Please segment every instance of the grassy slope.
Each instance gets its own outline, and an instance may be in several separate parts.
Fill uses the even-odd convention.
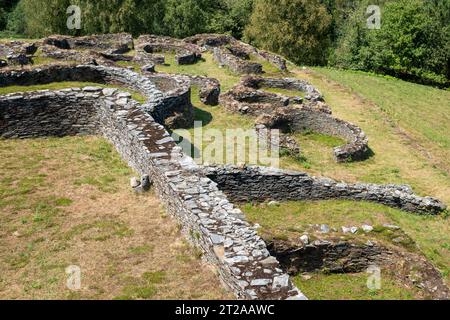
[[[135,195],[129,187],[129,178],[133,173],[122,160],[110,144],[103,139],[94,137],[67,137],[59,138],[20,140],[0,140],[0,264],[0,298],[7,299],[174,299],[219,299],[229,297],[222,290],[217,278],[200,260],[197,252],[184,241],[176,222],[165,214],[154,194],[142,196]],[[64,269],[70,265],[80,266],[82,274],[81,291],[72,292],[65,287],[67,276]],[[193,275],[192,270],[204,270]]]
[[[406,290],[400,286],[396,281],[383,275],[381,279],[381,290],[371,290],[367,288],[367,279],[368,275],[362,273],[360,274],[337,274],[331,275],[317,274],[313,274],[311,279],[306,279],[300,275],[293,278],[294,282],[309,299],[316,300],[407,300],[414,299],[416,295],[416,290]]]

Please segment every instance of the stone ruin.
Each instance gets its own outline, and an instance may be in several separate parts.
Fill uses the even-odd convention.
[[[260,63],[251,61],[251,57],[255,57],[267,61],[283,72],[287,70],[286,60],[278,55],[262,50],[260,50],[246,43],[239,41],[228,35],[212,34],[201,34],[184,39],[185,42],[191,43],[199,46],[205,50],[212,52],[214,55],[214,59],[218,62],[220,66],[225,66],[232,70],[233,72],[245,74],[258,74],[263,73],[263,68]]]
[[[54,36],[42,41],[42,53],[51,51],[69,53],[53,57],[64,61],[71,60],[80,63],[87,58],[88,64],[69,64],[63,63],[26,69],[16,69],[9,66],[0,71],[0,86],[44,84],[65,81],[85,81],[121,86],[139,92],[147,100],[141,104],[133,100],[130,94],[114,88],[85,87],[7,94],[0,97],[0,138],[23,138],[94,134],[107,138],[133,169],[143,177],[148,176],[169,213],[178,219],[191,242],[201,249],[206,260],[216,267],[222,283],[240,299],[307,299],[294,285],[287,274],[298,259],[310,259],[308,255],[285,257],[286,250],[279,250],[280,244],[266,243],[257,232],[257,227],[247,222],[242,212],[230,202],[332,199],[345,199],[373,201],[417,214],[438,214],[447,207],[435,198],[416,196],[408,186],[361,184],[348,184],[324,178],[312,177],[304,173],[257,167],[207,167],[196,164],[193,159],[185,155],[170,135],[168,129],[193,126],[194,112],[190,97],[191,85],[199,86],[201,100],[206,104],[215,105],[219,103],[220,83],[215,79],[205,77],[157,73],[153,68],[145,67],[141,73],[115,65],[115,60],[102,55],[119,55],[135,46],[128,35],[121,34],[78,38]],[[320,122],[317,128],[329,125],[328,133],[345,136],[350,145],[358,134],[367,147],[366,137],[360,129],[332,117],[319,92],[306,82],[290,79],[268,79],[255,77],[243,79],[238,88],[221,96],[220,101],[227,110],[238,111],[240,106],[232,107],[235,90],[248,92],[251,101],[249,113],[265,117],[277,116],[286,117],[281,110],[289,110],[284,122],[292,130],[299,130],[304,125],[313,126],[314,121]],[[179,56],[179,62],[191,61],[183,54],[198,54],[199,50],[213,50],[224,46],[241,44],[228,36],[201,35],[183,40],[149,36],[141,37],[132,60],[146,66],[156,52],[174,51]],[[265,86],[291,88],[305,92],[306,96],[297,98],[267,95],[258,89]],[[242,48],[249,50],[282,67],[283,63],[276,56],[242,44]],[[278,121],[273,123],[265,122],[265,127],[282,127]],[[152,49],[147,52],[144,47],[153,44]],[[132,185],[136,190],[141,187],[137,182]],[[324,252],[320,244],[315,244],[319,251]],[[326,256],[334,256],[331,248]],[[233,55],[244,55],[235,50]]]
[[[36,44],[32,43],[28,43],[20,41],[13,41],[6,43],[0,43],[0,68],[3,68],[9,65],[13,65],[14,66],[18,65],[22,66],[26,65],[33,64],[33,56],[36,52],[37,48]]]
[[[164,64],[164,58],[157,54],[167,52],[175,54],[175,62],[180,65],[193,64],[201,59],[201,49],[196,45],[184,42],[184,41],[167,37],[148,35],[142,35],[137,40],[136,50],[138,51],[138,54],[154,62],[158,64]]]

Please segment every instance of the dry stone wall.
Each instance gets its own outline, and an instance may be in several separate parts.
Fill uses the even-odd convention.
[[[370,150],[368,146],[368,138],[361,128],[351,123],[335,117],[330,114],[319,111],[306,107],[289,113],[289,125],[292,131],[302,131],[309,130],[327,135],[340,137],[348,142],[344,145],[333,148],[335,158],[337,162],[344,162],[365,160],[370,154]]]
[[[194,160],[185,156],[162,125],[157,122],[136,103],[131,100],[129,93],[121,93],[109,88],[105,89],[88,87],[81,89],[68,89],[51,92],[47,91],[32,93],[6,95],[0,97],[0,137],[25,137],[89,133],[101,133],[110,140],[129,165],[141,174],[149,174],[154,182],[156,189],[169,212],[180,220],[184,228],[196,245],[202,249],[206,259],[217,267],[221,280],[239,297],[245,299],[305,299],[304,295],[290,282],[289,276],[280,269],[278,261],[270,255],[263,240],[258,236],[256,231],[244,218],[242,212],[231,204],[215,183],[202,174],[194,174],[190,169],[196,166]],[[159,96],[155,90],[153,101],[158,100]]]
[[[225,192],[232,201],[241,202],[263,201],[274,200],[280,201],[299,200],[349,199],[359,201],[371,201],[418,214],[433,215],[441,213],[447,207],[437,199],[429,197],[421,197],[415,194],[409,186],[401,185],[383,185],[358,183],[354,184],[338,182],[328,178],[314,177],[302,172],[298,172],[264,167],[250,166],[242,168],[235,166],[227,165],[225,166],[211,166],[202,168],[203,172],[210,178],[218,184],[219,188]]]
[[[261,64],[254,62],[245,60],[238,56],[234,54],[227,48],[218,47],[214,48],[213,55],[214,53],[214,58],[219,65],[223,67],[224,66],[228,67],[231,70],[236,73],[243,74],[259,74],[263,73],[263,69]]]
[[[407,287],[417,287],[421,288],[422,299],[439,299],[448,300],[450,296],[450,291],[438,269],[421,254],[419,249],[412,239],[397,226],[384,224],[380,226],[373,226],[363,225],[361,229],[357,227],[350,227],[334,228],[327,225],[310,225],[305,228],[302,236],[298,240],[293,237],[287,240],[276,239],[268,240],[268,249],[280,262],[283,268],[291,275],[314,272],[335,273],[358,273],[365,272],[371,268],[380,268],[383,274],[388,273]]]
[[[156,53],[172,52],[175,53],[175,59],[177,64],[182,65],[193,64],[197,62],[201,57],[201,49],[194,44],[188,43],[183,41],[168,37],[157,36],[151,35],[142,35],[137,39],[136,43],[136,47],[139,52],[145,56],[145,53],[152,55]]]
[[[245,68],[238,66],[239,62],[234,61],[235,59],[228,57],[222,57],[223,53],[232,53],[237,59],[241,60],[240,63],[243,64],[250,63],[244,60],[252,55],[258,57],[267,61],[282,71],[287,71],[286,60],[282,57],[264,50],[260,50],[248,44],[237,40],[231,36],[219,34],[199,34],[184,39],[184,42],[195,44],[216,54],[215,50],[218,48],[225,51],[218,52],[216,60],[223,65],[227,65],[228,60],[232,60],[230,68],[236,68],[237,72],[242,72],[238,70],[243,70],[243,73],[261,73],[259,72],[247,72],[250,71],[257,71],[260,69],[256,65]]]
[[[184,75],[153,74],[154,64],[150,65],[140,74],[127,69],[96,64],[91,58],[98,57],[100,62],[132,59],[122,54],[132,49],[133,41],[128,34],[77,38],[67,37],[49,37],[42,47],[43,51],[63,59],[86,61],[94,64],[72,65],[56,65],[28,70],[9,70],[0,73],[0,86],[42,84],[65,81],[85,81],[125,86],[146,96],[146,101],[141,105],[131,99],[131,95],[113,88],[102,89],[97,87],[73,88],[53,91],[43,90],[31,93],[18,93],[0,96],[0,138],[22,138],[87,134],[101,134],[111,142],[130,166],[142,175],[150,175],[157,191],[170,214],[178,218],[189,237],[202,251],[206,260],[215,265],[223,283],[239,297],[245,299],[307,299],[294,285],[253,227],[246,221],[244,214],[228,200],[246,201],[322,199],[340,198],[373,201],[420,214],[436,214],[446,208],[441,202],[433,198],[416,196],[409,187],[392,185],[346,184],[327,179],[311,177],[306,174],[268,168],[206,167],[199,166],[176,145],[166,128],[190,127],[193,123],[193,107],[190,101],[190,85],[200,86],[200,98],[206,104],[214,105],[218,103],[220,84],[216,79]],[[152,52],[175,51],[178,64],[193,63],[200,58],[201,47],[222,53],[216,59],[235,66],[237,72],[258,73],[260,65],[244,60],[255,53],[281,68],[285,68],[285,60],[266,52],[259,51],[228,36],[201,36],[196,39],[180,40],[151,36],[141,37],[137,55],[132,61],[144,62],[161,58]],[[250,95],[241,97],[242,102],[265,105],[269,114],[275,104],[279,104],[278,109],[289,109],[289,104],[300,104],[303,100],[274,94],[254,95],[258,88],[269,86],[306,91],[308,104],[320,105],[323,96],[311,86],[298,80],[253,78],[241,85]],[[320,112],[308,109],[311,105],[286,117],[292,129],[297,130],[315,126],[316,131],[325,130],[327,134],[340,135],[353,143],[356,134],[364,141],[365,135],[356,127],[333,118],[326,108]],[[283,135],[280,142],[299,153],[299,146],[287,135]],[[343,150],[344,158],[350,153],[355,154],[358,150]],[[88,48],[86,56],[73,48]]]
[[[62,49],[84,49],[103,50],[107,50],[111,53],[119,54],[128,52],[134,48],[133,38],[131,34],[125,33],[119,33],[117,34],[104,34],[79,37],[75,37],[59,35],[53,35],[46,38],[43,42],[44,44],[53,46]]]

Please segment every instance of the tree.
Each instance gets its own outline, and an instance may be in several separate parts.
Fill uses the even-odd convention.
[[[244,33],[247,40],[260,47],[284,55],[296,63],[313,64],[322,64],[326,62],[327,52],[330,45],[330,29],[332,18],[326,7],[318,0],[256,0],[253,13],[250,19],[250,23]]]

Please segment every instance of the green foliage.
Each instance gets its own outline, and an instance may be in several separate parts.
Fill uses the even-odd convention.
[[[325,63],[327,50],[330,44],[330,29],[332,18],[327,9],[319,0],[256,0],[253,13],[250,19],[250,22],[245,31],[245,36],[247,40],[262,48],[282,54],[297,63],[310,64],[320,64]]]
[[[80,5],[82,12],[82,29],[83,34],[102,33],[129,32],[136,36],[142,33],[146,33],[161,34],[163,31],[164,1],[160,0],[136,1],[138,0],[98,0],[94,1],[88,0],[80,0]]]
[[[8,18],[8,29],[15,32],[24,32],[31,37],[40,37],[55,34],[83,35],[101,33],[129,32],[136,36],[143,34],[163,34],[178,37],[184,37],[203,32],[213,32],[230,33],[237,37],[241,37],[252,10],[253,0],[240,1],[236,0],[157,0],[66,0],[21,0],[20,4],[12,14],[7,13],[15,6],[0,5],[0,30],[4,29]],[[69,30],[66,25],[68,15],[66,11],[69,5],[78,5],[81,9],[81,30]]]
[[[176,37],[180,37],[180,38],[196,34],[205,32],[208,18],[208,12],[214,4],[215,1],[205,0],[168,0],[166,4],[166,11],[164,21],[165,26],[168,33]]]
[[[6,10],[2,7],[0,7],[0,30],[3,30],[5,27],[7,22],[7,18],[8,16]]]

